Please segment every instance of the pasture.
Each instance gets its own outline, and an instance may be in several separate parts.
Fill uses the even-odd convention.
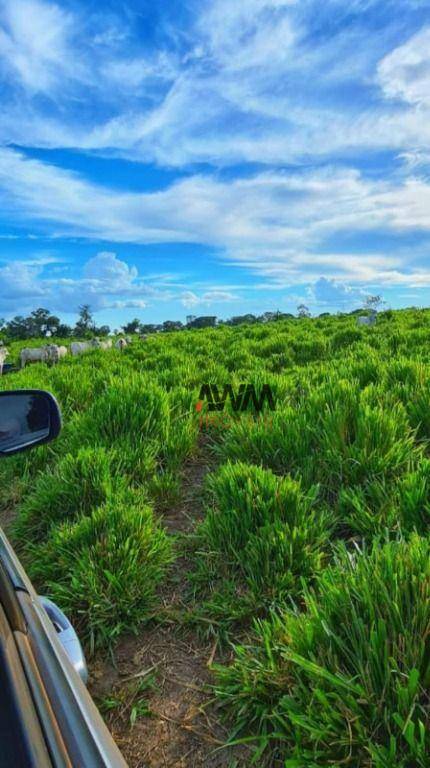
[[[35,387],[51,390],[61,405],[65,425],[57,442],[0,463],[0,510],[9,518],[8,533],[38,590],[54,599],[69,614],[86,646],[95,682],[102,675],[100,704],[131,765],[163,765],[143,747],[152,730],[168,751],[175,738],[177,753],[165,764],[174,766],[191,746],[178,725],[179,715],[165,709],[159,686],[166,658],[173,677],[188,674],[187,653],[205,658],[199,684],[188,678],[188,688],[204,687],[206,699],[197,697],[198,726],[187,725],[197,745],[188,765],[239,766],[252,765],[304,768],[347,765],[353,768],[426,768],[430,761],[430,310],[382,312],[374,326],[359,326],[352,315],[158,334],[120,349],[96,350],[74,359],[68,356],[53,367],[39,362],[0,379],[1,389]],[[202,383],[238,386],[243,382],[270,386],[277,406],[272,413],[234,412],[226,402],[227,420],[202,424],[196,405]],[[122,681],[121,663],[127,672],[132,648],[137,664],[150,660],[137,692]],[[162,635],[170,648],[155,661],[141,650]],[[237,744],[236,751],[213,751],[228,742]],[[203,708],[213,727],[203,734]],[[20,345],[10,345],[10,360],[18,357]],[[151,701],[160,709],[151,717]],[[171,719],[172,731],[160,727]]]

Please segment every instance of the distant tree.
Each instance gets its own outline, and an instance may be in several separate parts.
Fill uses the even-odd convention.
[[[203,316],[197,317],[187,326],[193,328],[198,328],[215,327],[216,323],[216,316]]]
[[[11,339],[24,339],[29,338],[30,334],[30,327],[29,320],[23,316],[17,315],[9,321],[6,325],[6,330],[7,336]]]
[[[46,332],[55,332],[60,322],[58,318],[54,317],[48,309],[44,308],[38,308],[31,313],[28,319],[29,335],[36,337],[46,335]]]
[[[124,333],[129,334],[133,334],[137,333],[140,329],[141,324],[139,319],[136,318],[131,321],[127,323],[122,326]]]
[[[72,328],[68,325],[64,323],[60,323],[57,328],[57,336],[60,338],[66,338],[71,336],[72,334]]]
[[[297,308],[298,317],[301,318],[309,318],[311,315],[309,308],[305,305],[304,304],[300,304]]]
[[[255,323],[259,319],[255,315],[251,314],[247,314],[240,316],[233,316],[227,323],[234,326],[244,324]]]
[[[378,310],[384,303],[381,295],[370,295],[366,297],[365,304],[365,308],[373,312],[377,312]]]
[[[94,330],[95,326],[90,306],[91,305],[85,304],[79,307],[79,318],[77,322],[74,330],[74,334],[78,336],[89,336],[94,334]]]
[[[141,324],[139,328],[140,333],[142,334],[146,334],[155,333],[158,327],[154,324]]]
[[[178,321],[164,321],[162,325],[163,329],[163,331],[174,331],[181,330],[183,327],[182,322]]]
[[[259,322],[270,322],[275,320],[276,318],[276,313],[271,311],[266,311],[258,318]]]
[[[107,325],[101,325],[103,326],[95,327],[94,330],[94,334],[98,336],[108,336],[110,333],[110,327]]]
[[[287,320],[295,319],[295,316],[291,313],[277,312],[276,315],[275,320],[284,320],[289,319]]]

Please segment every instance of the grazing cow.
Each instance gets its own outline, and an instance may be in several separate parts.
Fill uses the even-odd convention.
[[[49,348],[50,347],[46,346],[41,348],[23,348],[20,354],[21,368],[24,368],[27,362],[48,362],[50,355]]]
[[[93,348],[90,342],[72,342],[70,346],[70,348],[72,356],[76,356],[86,352]]]
[[[8,350],[4,347],[0,347],[0,376],[2,375],[3,371],[3,366],[6,358],[9,354]]]
[[[64,346],[52,345],[48,345],[48,359],[54,363],[58,363],[60,359],[66,356],[68,352],[67,348]]]
[[[68,350],[66,346],[59,346],[58,349],[58,359],[64,358],[68,353]]]
[[[105,350],[110,349],[112,346],[112,341],[111,339],[107,340],[101,340],[97,338],[93,338],[89,343],[90,344],[90,348],[94,349],[98,349]]]
[[[148,334],[141,334],[139,337],[139,338],[141,341],[145,341],[149,338]]]
[[[127,345],[127,340],[124,338],[120,338],[116,341],[115,346],[115,347],[121,351],[123,351]]]
[[[372,315],[370,316],[361,316],[357,317],[357,324],[361,326],[371,326],[375,324],[376,322],[376,316]]]

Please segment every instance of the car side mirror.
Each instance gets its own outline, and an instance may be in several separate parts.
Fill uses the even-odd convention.
[[[59,407],[53,395],[48,392],[40,390],[17,390],[13,391],[0,391],[0,456],[8,456],[51,441],[59,434],[61,427],[61,417]]]

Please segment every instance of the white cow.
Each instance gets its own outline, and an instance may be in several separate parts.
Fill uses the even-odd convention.
[[[66,346],[59,346],[58,349],[58,357],[59,359],[63,358],[68,354],[68,350]]]
[[[93,339],[92,339],[90,343],[92,348],[106,350],[111,348],[112,346],[112,341],[111,339],[105,340],[101,340],[97,338]]]
[[[375,324],[376,322],[376,317],[373,315],[369,316],[361,316],[357,317],[357,324],[361,326],[370,326]]]
[[[124,350],[127,345],[127,340],[124,338],[120,338],[116,341],[115,346],[115,347],[121,351]]]
[[[70,350],[73,357],[78,355],[86,352],[93,348],[90,342],[72,342],[70,346]]]
[[[48,345],[48,359],[54,363],[58,363],[60,359],[64,358],[68,353],[67,347],[63,346],[53,345]]]
[[[9,354],[8,350],[4,346],[0,347],[0,376],[2,375],[3,371],[3,366],[6,358]]]
[[[23,348],[20,354],[21,368],[24,368],[27,362],[48,362],[50,355],[49,350],[47,346],[40,348]]]

